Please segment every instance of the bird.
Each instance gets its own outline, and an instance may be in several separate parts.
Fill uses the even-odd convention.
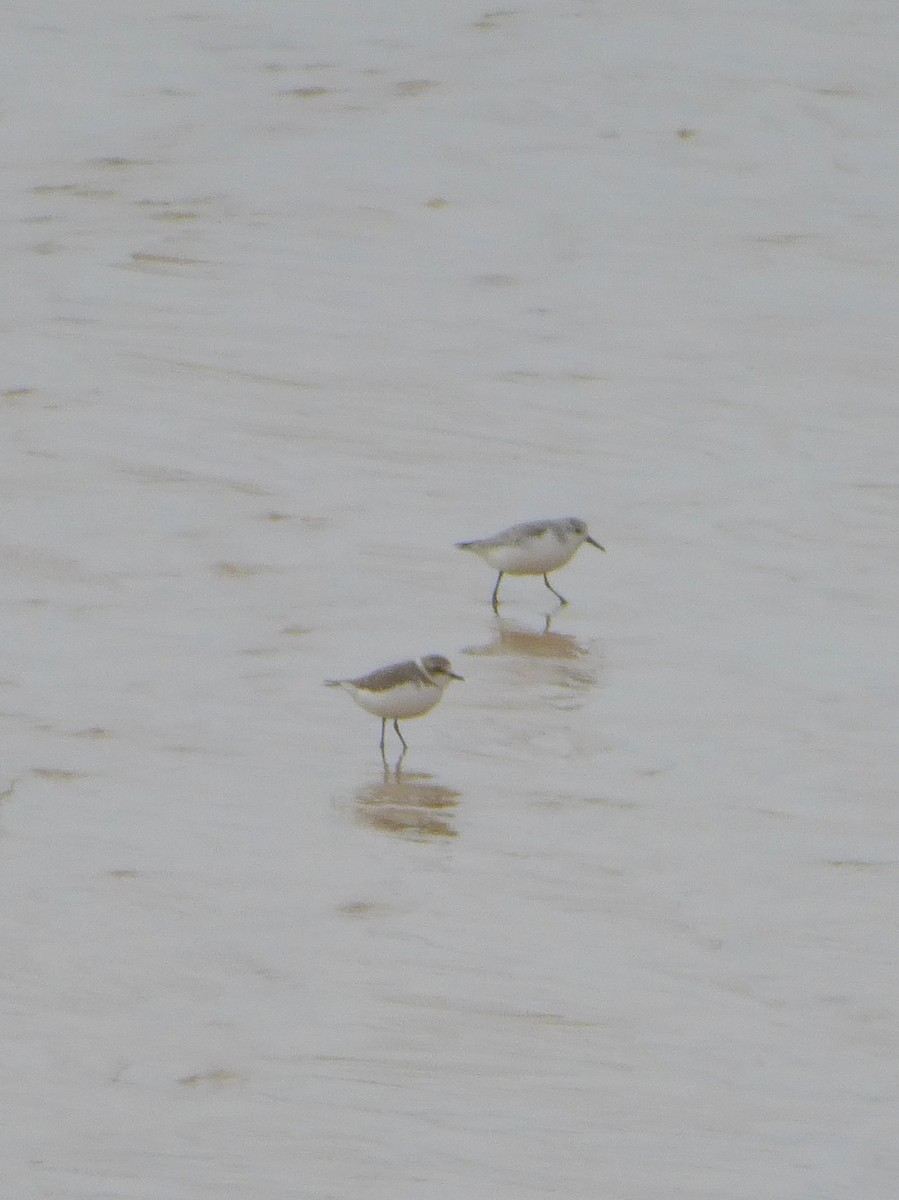
[[[503,574],[520,575],[542,575],[545,585],[564,606],[568,601],[549,583],[548,574],[568,563],[580,546],[585,542],[604,552],[604,547],[589,535],[586,523],[578,517],[531,521],[514,525],[488,538],[456,543],[456,547],[477,554],[499,573],[491,599],[493,610],[498,613],[498,593]]]
[[[386,723],[390,719],[403,747],[403,755],[409,748],[399,728],[399,721],[421,716],[431,710],[440,700],[446,687],[454,680],[463,681],[463,677],[453,671],[447,658],[438,654],[428,654],[417,660],[409,660],[382,667],[358,678],[325,680],[326,686],[340,688],[349,693],[356,703],[365,710],[381,718],[381,733],[379,748],[384,758]]]

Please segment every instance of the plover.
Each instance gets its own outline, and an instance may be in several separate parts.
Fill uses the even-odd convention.
[[[498,596],[499,586],[504,574],[519,575],[542,575],[545,585],[563,605],[568,603],[550,584],[547,574],[567,564],[584,541],[600,550],[605,549],[589,535],[586,523],[577,517],[520,523],[484,539],[456,543],[456,547],[476,553],[499,573],[491,599],[494,611],[498,611]]]
[[[441,655],[427,655],[418,660],[410,660],[380,668],[360,678],[325,681],[327,686],[339,687],[348,692],[360,707],[381,718],[381,735],[379,746],[383,757],[385,740],[386,722],[391,720],[405,752],[408,746],[399,728],[399,721],[424,715],[438,703],[450,681],[464,678],[453,672],[449,660]]]

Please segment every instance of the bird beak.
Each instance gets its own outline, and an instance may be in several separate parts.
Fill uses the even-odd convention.
[[[605,548],[597,542],[591,537],[587,536],[585,541],[601,551],[605,552]]]
[[[449,677],[458,681],[464,681],[464,677],[461,676],[452,672],[445,672]]]

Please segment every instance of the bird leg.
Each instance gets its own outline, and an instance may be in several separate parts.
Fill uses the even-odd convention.
[[[546,587],[555,595],[562,605],[567,605],[568,601],[552,587],[548,579],[548,575],[544,572],[543,579]]]

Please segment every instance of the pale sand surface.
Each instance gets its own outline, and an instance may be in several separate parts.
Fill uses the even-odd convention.
[[[899,861],[895,778],[897,44],[888,5],[542,2],[503,12],[433,3],[20,3],[6,5],[0,548],[3,626],[0,902],[3,993],[0,1154],[10,1197],[165,1200],[519,1200],[895,1200]],[[446,654],[465,677],[424,720],[408,723],[405,772],[386,779],[377,754],[378,722],[320,682],[428,651]],[[505,580],[500,619],[489,610],[492,573],[452,545],[522,519],[580,515],[609,553],[582,552],[552,580],[573,603],[552,618],[540,580]]]

